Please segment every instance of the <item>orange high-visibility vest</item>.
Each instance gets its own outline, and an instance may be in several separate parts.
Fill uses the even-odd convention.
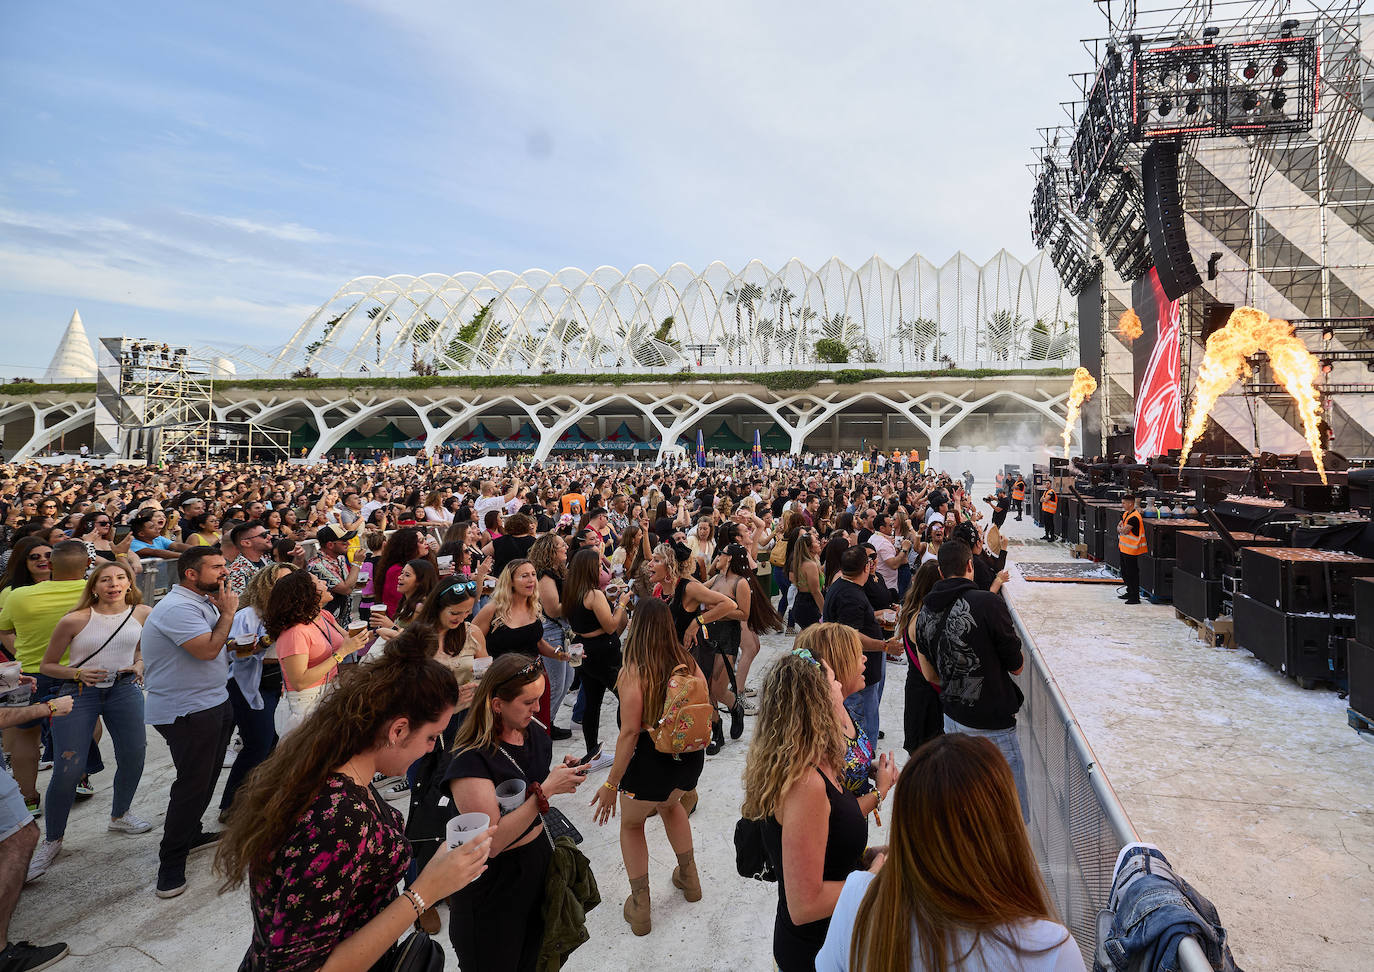
[[[1128,555],[1139,556],[1147,553],[1147,545],[1143,528],[1143,519],[1138,511],[1134,509],[1128,513],[1123,513],[1122,522],[1128,524],[1133,520],[1139,530],[1139,534],[1134,534],[1129,531],[1119,534],[1118,541],[1120,553]]]
[[[1025,491],[1025,485],[1023,480],[1018,477],[1013,487],[1012,494],[1012,499],[1019,502],[1024,499]]]
[[[1042,511],[1048,514],[1054,514],[1057,510],[1057,496],[1052,488],[1047,488],[1043,495],[1041,507]]]

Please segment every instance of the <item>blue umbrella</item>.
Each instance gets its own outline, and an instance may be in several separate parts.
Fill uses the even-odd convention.
[[[703,468],[707,465],[704,445],[704,436],[702,430],[698,428],[696,459],[698,466]]]

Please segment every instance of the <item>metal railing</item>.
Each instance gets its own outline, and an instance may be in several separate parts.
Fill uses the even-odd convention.
[[[1044,880],[1064,923],[1080,946],[1086,966],[1091,970],[1098,947],[1097,915],[1108,906],[1117,857],[1122,847],[1140,839],[1035,642],[1008,595],[1008,602],[1025,658],[1024,669],[1016,679],[1026,698],[1018,718],[1018,731],[1029,791],[1029,828],[1032,846],[1040,863]],[[1210,972],[1211,967],[1197,942],[1189,937],[1180,945],[1179,956],[1184,972]]]

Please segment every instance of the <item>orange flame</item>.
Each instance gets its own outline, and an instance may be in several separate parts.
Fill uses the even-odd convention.
[[[1275,377],[1295,401],[1303,422],[1305,438],[1311,450],[1322,482],[1327,483],[1318,425],[1322,407],[1315,387],[1319,374],[1319,361],[1295,335],[1292,325],[1251,307],[1242,307],[1232,313],[1225,326],[1212,334],[1207,340],[1204,359],[1198,371],[1193,404],[1184,438],[1179,467],[1184,465],[1194,444],[1205,429],[1209,414],[1219,397],[1237,381],[1248,377],[1252,371],[1246,359],[1260,351],[1266,352]]]
[[[1066,459],[1070,457],[1072,429],[1079,417],[1082,404],[1090,398],[1099,385],[1086,368],[1080,367],[1075,371],[1068,401],[1068,409],[1062,436]]]
[[[1132,342],[1143,334],[1143,328],[1139,317],[1133,309],[1127,308],[1125,312],[1120,316],[1116,330],[1117,335],[1124,341],[1128,343]]]

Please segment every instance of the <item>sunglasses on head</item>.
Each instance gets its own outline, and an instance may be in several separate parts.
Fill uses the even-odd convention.
[[[542,674],[542,664],[536,659],[513,673],[500,684],[505,684],[510,682],[538,672]]]
[[[450,582],[446,587],[441,590],[441,595],[455,594],[460,595],[476,590],[476,582],[470,579],[463,579]]]

